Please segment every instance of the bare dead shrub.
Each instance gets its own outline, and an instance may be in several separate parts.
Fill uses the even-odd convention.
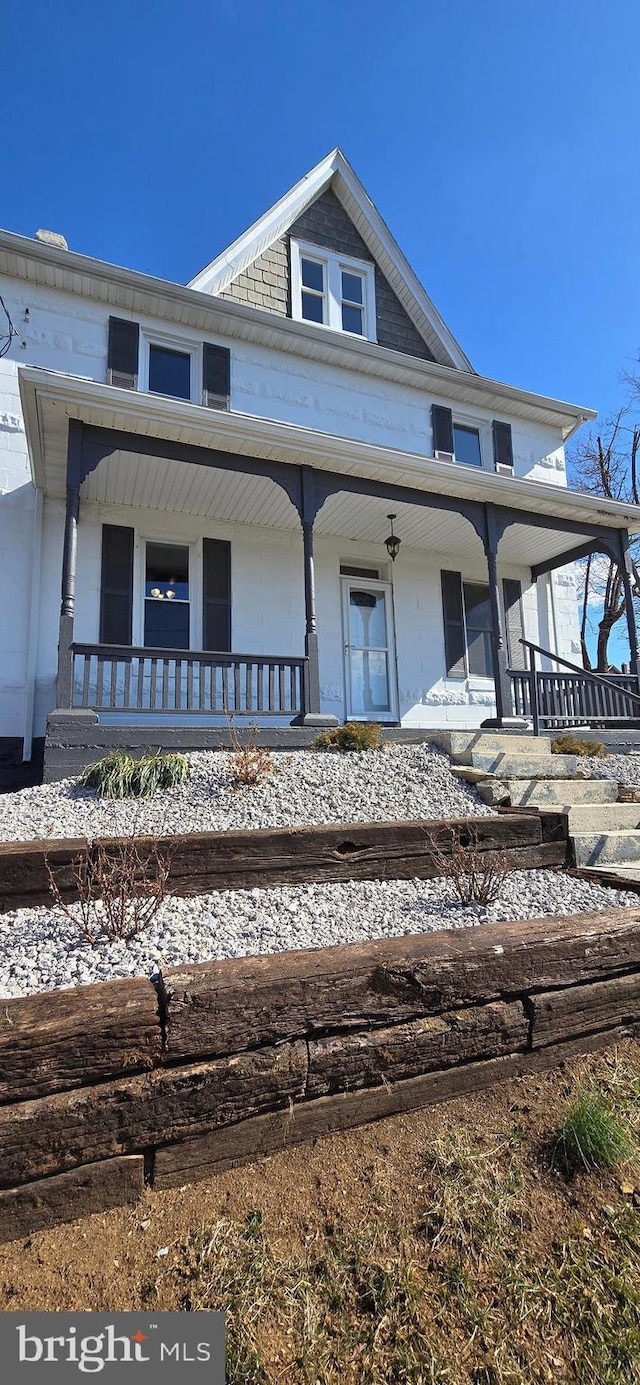
[[[452,825],[449,829],[449,850],[443,850],[431,833],[427,833],[427,847],[439,874],[450,881],[461,903],[466,906],[473,902],[486,906],[495,902],[500,898],[509,872],[508,860],[505,852],[501,850],[480,850],[478,830],[474,825],[462,827]]]
[[[157,915],[166,897],[171,860],[171,847],[165,844],[161,847],[158,838],[127,838],[90,844],[87,853],[77,857],[72,864],[72,877],[78,899],[73,903],[61,888],[61,882],[49,861],[45,858],[50,890],[55,903],[92,947],[100,942],[121,940],[127,943],[146,929]]]
[[[249,725],[247,742],[242,742],[236,729],[233,714],[228,716],[229,734],[232,746],[230,776],[233,787],[254,787],[275,772],[275,763],[272,755],[266,748],[258,746],[257,740],[259,729],[254,722]]]

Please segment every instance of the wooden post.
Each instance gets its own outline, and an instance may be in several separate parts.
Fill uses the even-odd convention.
[[[296,718],[296,724],[315,726],[337,725],[337,717],[321,712],[318,641],[316,609],[314,553],[314,523],[318,507],[313,485],[313,475],[309,468],[301,467],[301,519],[303,539],[304,588],[305,606],[305,665],[302,682],[303,702],[300,718]]]
[[[626,616],[630,653],[630,670],[633,675],[638,676],[639,666],[638,635],[633,598],[633,575],[629,539],[627,530],[619,530],[618,535],[620,550],[620,556],[618,563],[625,595]]]
[[[513,720],[513,708],[511,684],[507,669],[506,653],[504,637],[497,563],[497,552],[500,536],[493,507],[485,505],[485,534],[484,545],[487,562],[492,631],[493,672],[496,701],[496,713],[495,724],[501,726],[505,720]]]
[[[56,700],[58,709],[70,709],[73,704],[73,650],[77,555],[77,531],[81,469],[82,425],[78,420],[69,420],[65,528],[64,535],[62,563],[61,604],[59,632]]]

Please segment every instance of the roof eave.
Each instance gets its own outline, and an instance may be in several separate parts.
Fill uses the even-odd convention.
[[[377,471],[390,481],[402,476],[403,483],[473,498],[526,511],[528,506],[552,517],[576,518],[576,512],[597,524],[640,531],[640,508],[605,500],[548,483],[504,476],[389,448],[245,414],[216,412],[214,419],[205,407],[117,388],[35,367],[21,366],[18,374],[24,410],[34,483],[46,490],[46,469],[37,395],[52,399],[70,411],[70,416],[81,417],[83,409],[126,415],[130,429],[169,437],[171,428],[190,431],[194,440],[204,447],[214,428],[221,438],[215,446],[259,456],[261,447],[269,448],[269,456],[295,465],[301,452],[310,464],[337,471],[360,466],[362,476]]]

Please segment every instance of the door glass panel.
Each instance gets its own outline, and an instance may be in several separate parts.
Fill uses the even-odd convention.
[[[146,547],[144,644],[149,647],[184,649],[189,648],[189,551],[187,546],[148,543]]]
[[[348,672],[350,699],[349,714],[372,719],[392,713],[389,659],[389,634],[385,591],[352,585],[349,589],[348,606],[349,629]]]
[[[352,648],[349,652],[350,664],[351,716],[374,717],[391,712],[389,692],[388,659],[386,650],[357,650]]]
[[[354,588],[350,590],[349,601],[350,644],[366,648],[387,648],[386,593]]]

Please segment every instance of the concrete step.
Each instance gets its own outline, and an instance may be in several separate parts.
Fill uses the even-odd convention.
[[[577,773],[580,758],[570,755],[562,755],[502,752],[494,750],[473,750],[466,753],[468,757],[467,762],[474,769],[483,770],[488,775],[493,775],[502,779],[572,779]]]
[[[577,866],[615,866],[619,863],[640,863],[640,831],[612,831],[600,833],[584,833],[572,834]]]
[[[589,866],[580,867],[586,872],[601,875],[605,874],[613,877],[618,876],[626,880],[640,882],[640,863],[637,865],[622,864],[609,867]]]
[[[572,805],[569,809],[569,830],[571,835],[578,834],[609,832],[640,829],[640,804],[611,803],[607,804],[588,804]]]
[[[435,743],[442,747],[455,763],[471,763],[470,755],[473,750],[483,752],[530,753],[550,754],[551,737],[545,736],[535,738],[531,735],[517,734],[505,734],[497,732],[435,732],[432,738]]]
[[[551,807],[551,809],[581,804],[616,804],[618,791],[617,783],[609,780],[569,780],[561,779],[545,781],[512,779],[506,782],[505,787],[508,792],[513,806]]]

